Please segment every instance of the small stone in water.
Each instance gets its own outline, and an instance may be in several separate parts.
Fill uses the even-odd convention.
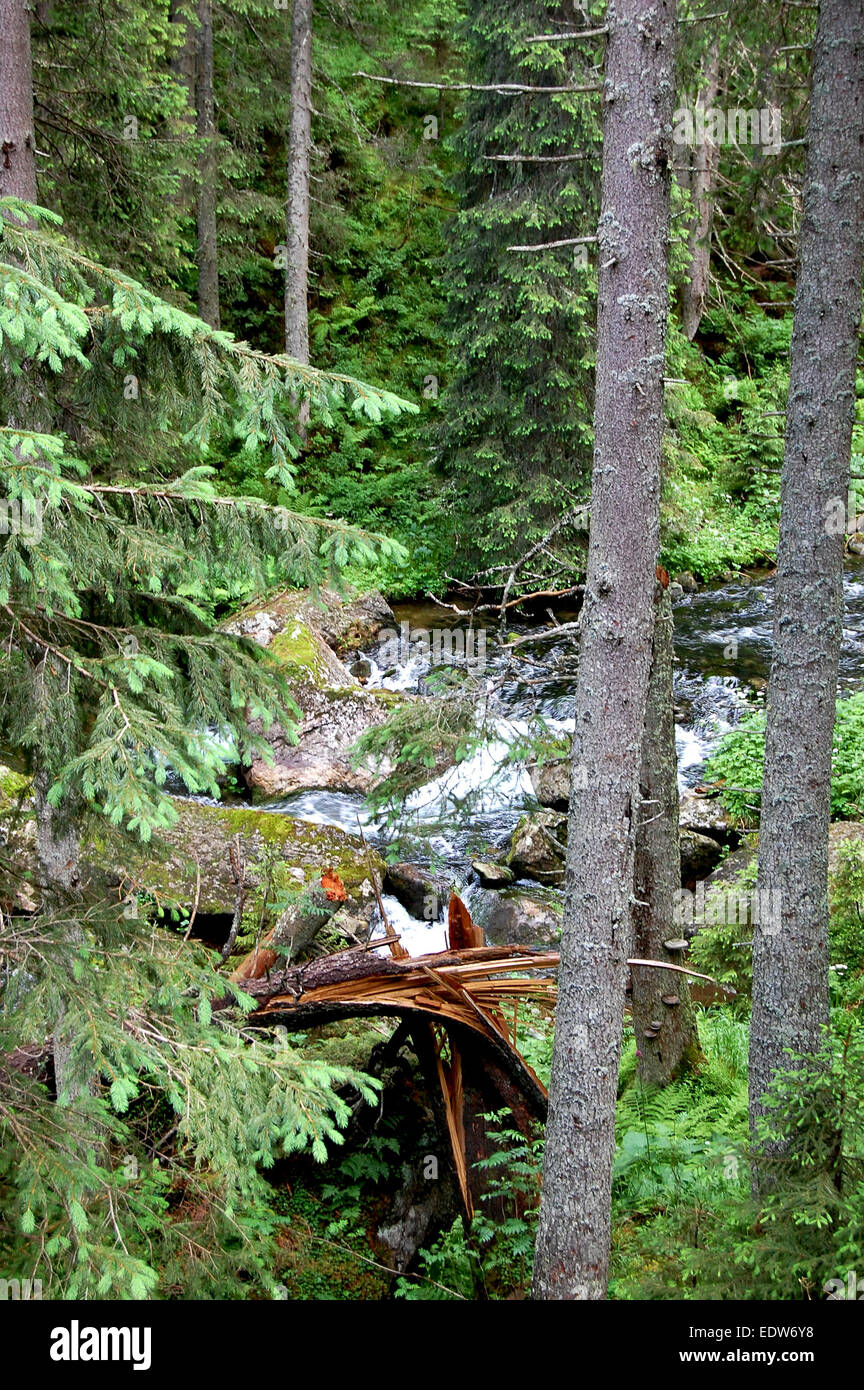
[[[512,883],[515,877],[514,872],[505,866],[486,861],[473,860],[472,867],[485,887],[494,887]]]

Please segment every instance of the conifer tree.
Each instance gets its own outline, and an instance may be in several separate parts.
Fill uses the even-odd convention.
[[[654,587],[658,547],[670,203],[671,128],[676,20],[674,0],[619,0],[609,11],[605,85],[595,441],[590,540],[575,703],[575,725],[567,855],[567,877],[542,1194],[533,1277],[533,1296],[546,1301],[605,1298],[611,1235],[611,1201],[614,1124],[627,969],[633,941],[631,907],[636,836],[640,810],[639,782],[655,618]],[[619,528],[625,515],[633,526],[630,544],[621,546]]]
[[[444,396],[440,464],[458,499],[458,547],[467,560],[486,565],[513,558],[586,493],[590,471],[594,299],[597,269],[591,243],[531,251],[507,249],[595,235],[598,211],[599,127],[597,100],[591,94],[471,92],[465,102],[464,123],[455,144],[460,171],[455,185],[460,204],[445,268],[453,372]],[[471,0],[466,30],[466,72],[476,84],[507,82],[538,86],[590,86],[602,61],[602,37],[578,43],[529,42],[532,38],[572,27],[552,0],[525,0],[504,7],[492,0]]]
[[[289,489],[296,446],[288,402],[301,395],[327,420],[341,400],[373,420],[404,407],[392,394],[261,354],[161,300],[127,275],[100,265],[64,240],[54,215],[15,198],[0,201],[0,490],[5,524],[0,542],[1,746],[3,759],[31,776],[35,799],[38,917],[4,936],[7,968],[0,1012],[7,1099],[0,1108],[0,1181],[12,1181],[21,1234],[41,1241],[53,1229],[52,1248],[70,1289],[147,1291],[156,1277],[140,1233],[159,1208],[121,1193],[107,1164],[125,1129],[118,1117],[143,1088],[164,1092],[185,1116],[181,1126],[193,1154],[224,1164],[215,1201],[217,1228],[232,1224],[238,1195],[255,1189],[257,1161],[336,1133],[348,1113],[331,1089],[335,1072],[310,1070],[292,1053],[263,1040],[253,1055],[236,1024],[211,1024],[211,1003],[228,986],[197,958],[182,959],[84,889],[79,868],[80,841],[95,817],[147,840],[176,815],[165,785],[169,764],[191,790],[214,793],[226,760],[266,752],[266,741],[248,728],[254,718],[291,725],[291,691],[261,648],[220,631],[214,618],[219,595],[277,582],[315,585],[349,561],[396,553],[390,542],[250,499],[219,495],[205,460],[208,442],[220,434],[269,457],[268,473]],[[53,1077],[63,1114],[52,1121],[47,1095],[11,1060],[34,1040],[53,1035]],[[220,1113],[213,1092],[226,1086],[235,1099]],[[14,1169],[10,1145],[24,1146],[26,1160]],[[208,1059],[192,1063],[199,1045]]]
[[[753,1012],[750,1041],[750,1115],[754,1138],[758,1139],[773,1075],[823,1053],[823,1031],[829,1022],[828,861],[832,751],[838,671],[843,633],[843,563],[845,523],[836,524],[848,503],[864,252],[864,48],[860,5],[828,0],[821,5],[814,49],[810,112],[781,495],[781,519],[759,839],[759,892],[780,902],[777,922],[762,913],[753,930]]]

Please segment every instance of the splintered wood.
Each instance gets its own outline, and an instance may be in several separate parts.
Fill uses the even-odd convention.
[[[487,1037],[494,1037],[515,1050],[515,1025],[518,1020],[511,1005],[522,998],[555,1002],[555,982],[548,978],[529,976],[523,972],[555,969],[559,962],[558,952],[528,952],[516,947],[474,947],[459,951],[449,951],[401,960],[386,960],[387,973],[371,973],[373,964],[379,967],[382,962],[368,959],[370,974],[313,985],[298,991],[274,993],[262,1004],[261,1013],[284,1013],[302,1004],[305,1010],[317,1004],[333,1004],[382,1006],[394,1012],[416,1011],[461,1024]],[[343,952],[341,956],[353,956],[355,952]],[[339,956],[326,958],[335,963]]]
[[[249,1022],[279,1022],[289,1027],[311,1027],[343,1016],[392,1013],[410,1021],[410,1035],[431,1092],[437,1092],[442,1127],[447,1131],[465,1214],[474,1212],[472,1186],[482,1181],[472,1164],[487,1153],[484,1114],[506,1107],[519,1130],[529,1135],[533,1121],[546,1115],[546,1090],[518,1050],[519,1003],[527,999],[554,1006],[557,988],[549,973],[558,967],[559,953],[512,946],[484,946],[482,929],[472,922],[469,911],[454,893],[448,908],[448,950],[410,958],[390,927],[376,890],[387,937],[295,967],[289,966],[271,975],[269,954],[261,950],[246,959],[234,976],[259,1002]],[[385,956],[372,949],[384,945],[391,953]]]

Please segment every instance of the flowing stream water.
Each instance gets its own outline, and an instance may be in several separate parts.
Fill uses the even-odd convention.
[[[576,649],[565,635],[553,642],[523,644],[517,660],[503,648],[495,625],[485,627],[482,665],[475,668],[479,701],[487,690],[487,723],[495,737],[471,758],[432,780],[411,798],[396,828],[372,821],[362,797],[325,791],[307,791],[262,808],[356,833],[359,819],[368,838],[381,848],[398,835],[401,858],[426,866],[446,866],[469,901],[478,886],[470,866],[471,858],[495,856],[506,846],[518,819],[538,806],[526,769],[507,763],[508,744],[524,733],[538,714],[556,735],[571,732]],[[676,663],[674,681],[679,780],[682,789],[698,784],[708,754],[741,716],[763,702],[770,664],[774,578],[757,574],[729,583],[710,585],[677,601],[674,607]],[[394,605],[401,641],[387,634],[364,656],[367,687],[406,691],[439,699],[426,682],[435,656],[421,634],[464,628],[465,620],[446,608],[425,604]],[[840,667],[841,689],[858,689],[864,679],[864,562],[852,562],[846,569],[844,639]],[[385,897],[386,912],[412,954],[443,947],[443,926],[411,918],[395,898]],[[525,635],[549,624],[521,622],[513,624],[509,634]],[[575,615],[560,612],[556,617],[563,623]]]

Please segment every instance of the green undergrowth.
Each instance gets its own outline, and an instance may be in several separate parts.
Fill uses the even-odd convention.
[[[742,719],[720,742],[706,764],[704,780],[718,785],[721,800],[731,814],[746,824],[760,803],[764,761],[766,713],[758,711]],[[838,698],[834,731],[831,788],[831,817],[839,821],[864,818],[864,691]]]

